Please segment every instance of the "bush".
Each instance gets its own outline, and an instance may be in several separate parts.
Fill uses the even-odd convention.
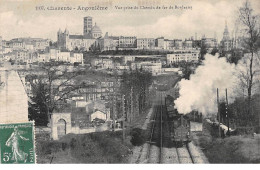
[[[130,140],[132,144],[132,145],[136,146],[140,146],[140,145],[144,144],[145,140],[145,138],[144,131],[142,129],[138,128],[134,128],[130,133],[131,137],[131,140]]]
[[[57,141],[38,141],[37,144],[37,154],[40,155],[47,155],[58,152],[62,150],[62,143]]]
[[[70,146],[72,150],[73,149],[77,146],[76,145],[77,142],[75,138],[72,138],[70,142]]]
[[[70,134],[64,136],[58,141],[46,141],[38,140],[37,145],[37,153],[39,160],[39,162],[44,163],[49,163],[52,156],[50,155],[55,155],[56,158],[63,156],[64,162],[77,163],[123,163],[128,161],[127,157],[130,153],[129,151],[132,146],[130,142],[128,137],[123,144],[122,137],[122,131],[118,131],[114,132],[107,131],[105,132],[100,132],[85,134],[78,134],[80,135]],[[64,153],[70,154],[64,157]],[[54,164],[56,159],[54,159],[53,162]]]

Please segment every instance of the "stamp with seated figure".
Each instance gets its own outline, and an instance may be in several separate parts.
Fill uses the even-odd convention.
[[[35,143],[34,130],[34,123],[32,122],[29,122],[25,123],[20,123],[4,124],[0,124],[0,150],[1,158],[0,163],[3,164],[32,164],[36,163]]]

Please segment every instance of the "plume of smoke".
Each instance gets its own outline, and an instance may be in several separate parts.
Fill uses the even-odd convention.
[[[218,58],[218,55],[214,56],[207,54],[204,61],[202,65],[201,65],[196,69],[195,74],[190,75],[190,80],[183,79],[179,82],[180,92],[179,90],[180,97],[174,101],[175,107],[179,113],[186,114],[192,111],[192,110],[196,110],[200,112],[204,115],[209,114],[213,114],[217,112],[217,107],[216,90],[218,87],[219,91],[220,100],[225,100],[225,89],[228,88],[228,96],[229,102],[233,102],[236,86],[238,79],[235,75],[236,69],[234,64],[227,63],[225,58]]]

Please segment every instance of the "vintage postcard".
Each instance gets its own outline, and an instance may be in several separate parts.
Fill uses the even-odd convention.
[[[260,0],[83,0],[0,0],[0,155],[0,164],[178,164],[260,164],[260,159],[260,7]]]

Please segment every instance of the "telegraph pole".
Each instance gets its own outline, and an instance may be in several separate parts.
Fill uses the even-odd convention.
[[[133,88],[131,85],[131,91],[130,95],[131,101],[130,108],[131,106],[130,118],[130,122],[132,122],[134,111],[133,112],[134,107],[133,104],[134,106],[133,97]]]
[[[119,116],[117,114],[117,87],[118,89],[117,85],[118,81],[117,83],[118,80],[117,73],[114,69],[113,74],[114,72],[113,76],[114,74],[113,87],[113,93],[112,91],[113,95],[113,107],[112,105],[113,109],[112,108],[113,112],[113,132],[115,129],[115,125],[116,127],[115,122],[115,116]]]
[[[125,139],[125,123],[126,119],[125,108],[125,96],[123,93],[122,98],[122,105],[123,119],[122,124],[123,138],[123,143]]]
[[[116,124],[115,123],[116,110],[117,108],[116,109],[117,102],[117,98],[116,94],[117,96],[115,87],[116,83],[116,80],[114,80],[113,83],[113,107],[112,105],[113,109],[113,128],[114,126],[113,130],[114,132]]]
[[[113,111],[114,106],[113,108],[114,103],[113,102],[113,98],[110,91],[108,92],[109,96],[109,100],[110,110],[110,114],[112,114],[112,130],[113,132],[115,128],[114,125],[114,109]]]
[[[112,110],[113,110],[113,131],[115,131],[115,97],[114,94],[112,95]],[[114,90],[114,88],[113,89]],[[113,92],[114,93],[114,92]]]
[[[230,137],[230,126],[229,123],[230,125],[229,120],[228,105],[228,101],[227,92],[227,88],[226,90],[226,112],[228,123],[228,134]]]
[[[217,105],[218,109],[218,114],[219,128],[219,137],[221,137],[221,133],[220,122],[220,117],[219,104],[219,92],[217,87],[217,103],[218,107]]]

